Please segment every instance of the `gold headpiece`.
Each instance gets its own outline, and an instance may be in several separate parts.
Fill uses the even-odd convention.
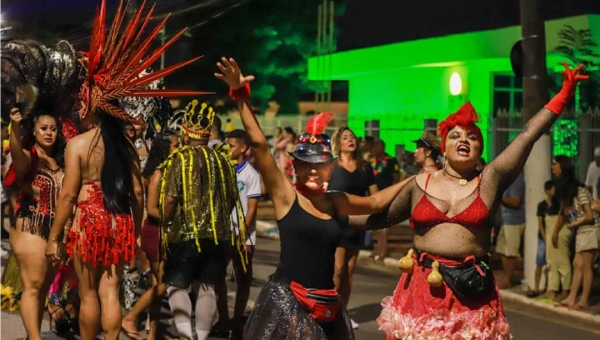
[[[200,104],[200,109],[196,111],[198,104],[198,100],[192,100],[186,107],[183,122],[181,129],[192,138],[196,139],[200,139],[209,135],[214,120],[215,112],[212,107],[205,103]]]

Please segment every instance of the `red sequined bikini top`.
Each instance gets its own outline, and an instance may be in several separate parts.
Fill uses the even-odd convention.
[[[416,205],[413,210],[410,221],[411,228],[424,233],[435,226],[445,223],[458,224],[468,229],[483,228],[489,224],[489,210],[483,201],[480,196],[480,184],[477,188],[477,196],[469,206],[461,212],[453,217],[449,217],[445,214],[437,207],[432,203],[426,191],[431,174],[429,174],[426,181],[424,192],[422,197]]]

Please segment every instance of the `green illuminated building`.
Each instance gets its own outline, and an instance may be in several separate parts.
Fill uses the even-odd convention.
[[[336,53],[327,61],[324,57],[308,59],[309,80],[344,80],[349,82],[349,126],[359,135],[363,135],[366,120],[380,120],[380,137],[387,142],[387,151],[393,154],[395,144],[405,144],[408,150],[413,150],[414,146],[410,141],[416,139],[423,132],[423,119],[435,119],[439,121],[455,110],[466,100],[470,100],[481,116],[481,126],[486,140],[487,159],[491,159],[494,151],[489,142],[492,118],[499,109],[520,110],[522,103],[521,79],[514,78],[509,59],[511,48],[521,37],[520,25],[490,30],[465,33],[403,42]],[[560,71],[563,58],[554,51],[559,42],[558,33],[566,24],[578,29],[590,29],[593,37],[600,37],[600,15],[583,15],[548,21],[545,25],[548,69],[555,72]],[[331,65],[331,70],[323,73],[324,65]]]

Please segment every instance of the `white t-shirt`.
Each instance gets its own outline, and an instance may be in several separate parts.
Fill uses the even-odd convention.
[[[597,186],[598,180],[600,176],[600,167],[597,166],[595,161],[594,161],[590,163],[587,173],[586,181],[585,182],[586,186],[591,186],[593,189],[593,195],[594,199],[598,199],[599,198],[599,194],[597,191]]]
[[[240,199],[244,215],[246,215],[248,208],[248,198],[259,198],[261,195],[261,181],[260,176],[256,170],[245,160],[243,163],[236,167],[237,183],[240,196]],[[247,234],[248,236],[246,245],[255,245],[256,241],[256,218],[252,225],[247,225]],[[237,211],[234,209],[232,217],[232,226],[233,230],[238,230],[237,221]]]

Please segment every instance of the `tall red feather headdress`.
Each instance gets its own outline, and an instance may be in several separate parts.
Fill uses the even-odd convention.
[[[110,102],[122,97],[170,97],[203,95],[211,92],[185,90],[145,89],[145,87],[158,79],[162,78],[199,59],[198,57],[173,65],[138,78],[140,74],[160,58],[170,46],[176,42],[187,29],[182,30],[163,45],[148,54],[149,48],[160,32],[170,15],[167,15],[148,35],[146,30],[155,8],[154,4],[142,20],[142,13],[146,4],[145,0],[122,32],[121,27],[125,13],[122,0],[119,5],[116,15],[108,32],[106,32],[106,0],[102,0],[101,5],[95,17],[89,50],[81,61],[87,70],[87,74],[80,91],[81,114],[94,114],[96,110],[101,110],[120,119],[130,122],[135,122],[125,111]]]

